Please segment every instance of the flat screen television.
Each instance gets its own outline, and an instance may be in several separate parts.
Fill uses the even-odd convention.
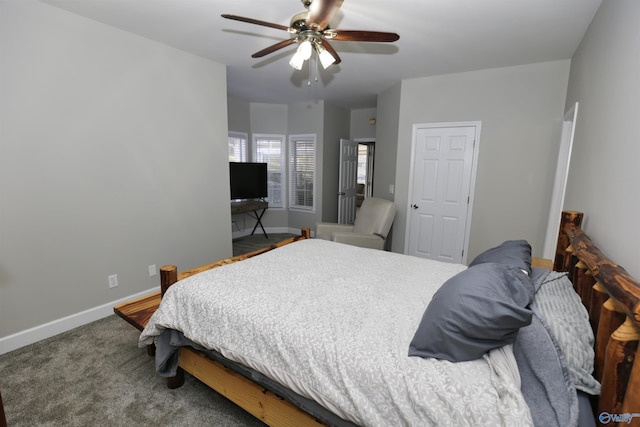
[[[244,199],[257,199],[268,197],[267,178],[267,163],[237,162],[229,162],[230,180],[231,200]]]

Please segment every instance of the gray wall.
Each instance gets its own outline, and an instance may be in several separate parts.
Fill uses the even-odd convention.
[[[338,218],[338,203],[339,175],[340,139],[349,139],[350,118],[351,111],[325,102],[324,115],[324,134],[322,152],[320,157],[321,161],[318,165],[318,170],[321,170],[320,178],[322,182],[322,205],[321,216],[317,216],[317,221],[332,222],[337,222]],[[313,227],[315,223],[311,225]]]
[[[227,97],[228,123],[228,127],[229,131],[241,132],[249,134],[251,129],[251,123],[250,119],[251,115],[250,101],[238,98]]]
[[[226,75],[224,66],[37,2],[1,2],[0,19],[0,62],[2,66],[0,108],[0,328],[0,338],[158,286],[159,277],[149,277],[148,266],[176,263],[182,270],[231,255],[227,151]],[[120,287],[109,289],[107,275],[118,274]]]
[[[638,79],[640,75],[640,39],[638,29],[640,17],[640,3],[636,0],[604,0],[572,60],[567,97],[567,107],[579,101],[579,109],[565,202],[565,208],[586,212],[584,228],[603,252],[627,269],[635,278],[640,278],[638,217],[640,210],[640,192],[637,187],[640,182],[640,146],[636,127],[639,109],[637,103],[640,98],[640,85]]]
[[[375,161],[373,187],[373,196],[383,198],[389,200],[394,200],[394,192],[390,192],[390,186],[395,186],[396,176],[396,163],[398,147],[398,140],[399,118],[401,94],[401,84],[399,83],[378,94],[376,133]],[[397,233],[396,221],[393,226],[392,232]],[[404,168],[407,166],[403,165],[400,167]]]
[[[377,108],[362,108],[360,109],[354,109],[350,111],[350,139],[375,139],[377,126],[369,122],[370,118],[377,118]]]
[[[570,61],[560,61],[408,80],[402,82],[401,89],[396,167],[395,200],[398,205],[398,216],[394,224],[393,252],[404,252],[409,176],[413,125],[419,123],[482,121],[475,199],[471,227],[468,260],[485,249],[509,239],[527,239],[531,244],[535,255],[539,257],[542,253],[561,127]]]

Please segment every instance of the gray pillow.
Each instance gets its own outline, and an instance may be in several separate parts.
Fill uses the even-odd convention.
[[[491,349],[513,343],[520,328],[531,323],[532,313],[527,307],[533,298],[533,285],[529,277],[518,268],[496,263],[483,263],[469,268],[448,279],[435,294],[426,309],[409,348],[409,356],[430,357],[457,362],[479,359]]]
[[[473,259],[468,267],[484,263],[498,263],[508,265],[519,268],[527,272],[527,274],[531,274],[531,245],[525,240],[510,240],[504,242],[500,245],[485,251]]]

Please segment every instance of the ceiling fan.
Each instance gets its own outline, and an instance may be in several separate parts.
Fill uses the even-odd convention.
[[[221,14],[223,18],[264,26],[286,31],[293,35],[289,38],[250,55],[254,58],[262,57],[293,44],[299,43],[299,47],[289,63],[294,68],[300,70],[306,60],[310,58],[314,51],[325,69],[331,65],[341,63],[341,58],[328,41],[389,42],[393,42],[399,40],[399,35],[395,33],[372,31],[331,29],[329,24],[342,4],[344,0],[301,0],[307,11],[299,13],[293,16],[288,26],[240,16],[227,14]]]

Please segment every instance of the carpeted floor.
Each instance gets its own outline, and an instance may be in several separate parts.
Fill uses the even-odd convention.
[[[0,356],[0,381],[8,426],[226,426],[235,427],[264,425],[189,375],[181,388],[173,390],[167,389],[165,380],[154,373],[154,359],[146,355],[146,349],[137,348],[139,332],[123,320],[114,315]]]
[[[243,237],[233,240],[233,254],[234,256],[253,251],[273,244],[294,236],[294,234],[279,233],[275,234],[268,234],[268,238],[261,233],[256,233],[256,234]]]
[[[0,356],[0,387],[9,426],[216,426],[227,427],[263,426],[265,425],[192,377],[186,374],[186,383],[177,390],[168,390],[164,379],[154,373],[154,359],[136,345],[139,332],[123,320],[114,315]],[[266,239],[263,235],[248,236],[234,241],[234,254],[251,251],[287,238],[291,235],[275,234]]]

